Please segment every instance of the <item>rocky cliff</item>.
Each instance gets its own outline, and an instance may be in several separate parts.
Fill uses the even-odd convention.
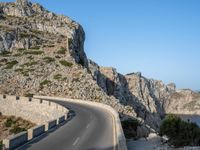
[[[185,90],[178,90],[173,94],[170,97],[166,102],[165,108],[166,112],[167,113],[171,113],[183,115],[199,115],[200,113],[200,94],[192,91],[193,90],[187,89],[183,89]]]
[[[28,49],[36,47],[53,46],[58,43],[62,43],[66,42],[64,47],[69,47],[69,53],[74,57],[77,62],[87,66],[87,59],[83,48],[84,44],[85,34],[81,26],[69,18],[61,15],[56,15],[53,13],[48,11],[38,4],[33,4],[26,0],[18,0],[14,3],[0,3],[0,17],[1,21],[0,26],[1,30],[0,37],[0,51],[12,51],[16,49]]]
[[[136,118],[143,124],[138,131],[143,131],[139,134],[148,133],[147,126],[157,130],[161,120],[165,113],[166,109],[171,111],[169,99],[175,94],[176,88],[174,84],[163,85],[163,82],[143,77],[140,73],[133,73],[125,75],[120,74],[114,68],[102,67],[98,66],[95,62],[88,60],[84,50],[84,44],[85,34],[82,27],[77,23],[69,18],[62,15],[57,15],[47,10],[38,4],[34,4],[26,0],[17,0],[16,2],[6,3],[0,3],[0,89],[0,93],[5,94],[23,95],[28,96],[35,94],[54,96],[59,96],[82,99],[100,102],[110,105],[119,112],[122,120],[129,118]]]
[[[98,85],[102,88],[107,95],[112,96],[119,100],[121,104],[127,105],[134,109],[135,114],[137,118],[142,118],[144,122],[153,128],[156,129],[158,128],[161,120],[164,117],[165,113],[165,106],[164,108],[165,103],[172,94],[176,91],[176,87],[173,83],[166,85],[164,85],[162,81],[155,80],[151,79],[148,79],[142,76],[141,73],[133,73],[125,75],[125,76],[117,72],[116,69],[112,68],[104,67],[100,67],[96,64],[90,60],[89,63],[89,67],[95,80],[96,80]]]

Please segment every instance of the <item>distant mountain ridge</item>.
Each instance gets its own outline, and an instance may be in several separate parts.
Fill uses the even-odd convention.
[[[104,103],[109,105],[116,109],[120,114],[122,120],[129,118],[135,118],[140,121],[143,125],[138,128],[138,135],[142,136],[149,134],[149,129],[145,126],[147,125],[156,130],[159,128],[160,123],[166,112],[173,113],[176,109],[171,109],[177,95],[181,97],[176,90],[175,84],[171,83],[166,85],[161,81],[150,79],[143,77],[141,73],[133,73],[125,75],[120,74],[114,68],[102,67],[88,59],[84,51],[84,46],[85,34],[81,25],[67,17],[50,12],[38,4],[32,3],[26,0],[17,0],[16,2],[4,3],[0,3],[0,85],[0,93],[4,94],[21,95],[29,96],[33,94],[68,97],[93,101]]]

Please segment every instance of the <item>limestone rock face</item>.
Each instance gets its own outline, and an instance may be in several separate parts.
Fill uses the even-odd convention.
[[[173,94],[171,96],[166,102],[165,109],[167,113],[171,113],[183,115],[199,115],[200,113],[200,94],[192,91],[193,90],[187,89],[183,90],[178,90]]]
[[[84,51],[84,47],[85,33],[80,25],[69,18],[61,15],[57,15],[53,13],[48,11],[38,4],[33,4],[26,0],[18,0],[14,3],[0,3],[0,20],[1,18],[0,26],[1,30],[0,35],[0,51],[10,51],[14,49],[25,48],[27,49],[33,47],[37,46],[38,44],[42,45],[47,44],[52,45],[59,41],[63,38],[68,39],[68,42],[63,46],[69,49],[69,54],[73,56],[77,63],[87,66],[87,58]],[[57,38],[51,37],[56,36]]]
[[[125,76],[122,75],[117,72],[116,69],[109,67],[100,67],[96,64],[95,63],[90,61],[89,63],[89,67],[95,80],[97,80],[98,85],[110,96],[114,96],[115,98],[119,99],[120,103],[127,105],[135,111],[137,117],[139,118],[151,127],[155,129],[159,127],[161,119],[164,117],[165,113],[165,103],[168,99],[176,90],[176,86],[172,83],[168,85],[164,85],[162,81],[144,78],[141,73],[131,73]]]

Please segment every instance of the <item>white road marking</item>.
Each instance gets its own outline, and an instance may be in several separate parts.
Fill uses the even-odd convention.
[[[78,137],[73,144],[74,147],[78,142],[80,138]]]
[[[88,129],[90,125],[89,123],[86,127]]]

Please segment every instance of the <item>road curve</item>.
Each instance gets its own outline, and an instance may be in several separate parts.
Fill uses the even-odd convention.
[[[113,119],[110,113],[106,111],[99,108],[94,107],[82,104],[78,104],[69,102],[59,101],[52,101],[74,110],[76,115],[69,121],[62,126],[57,129],[46,134],[40,137],[18,149],[23,150],[27,149],[30,150],[115,150],[114,142],[114,138]]]

